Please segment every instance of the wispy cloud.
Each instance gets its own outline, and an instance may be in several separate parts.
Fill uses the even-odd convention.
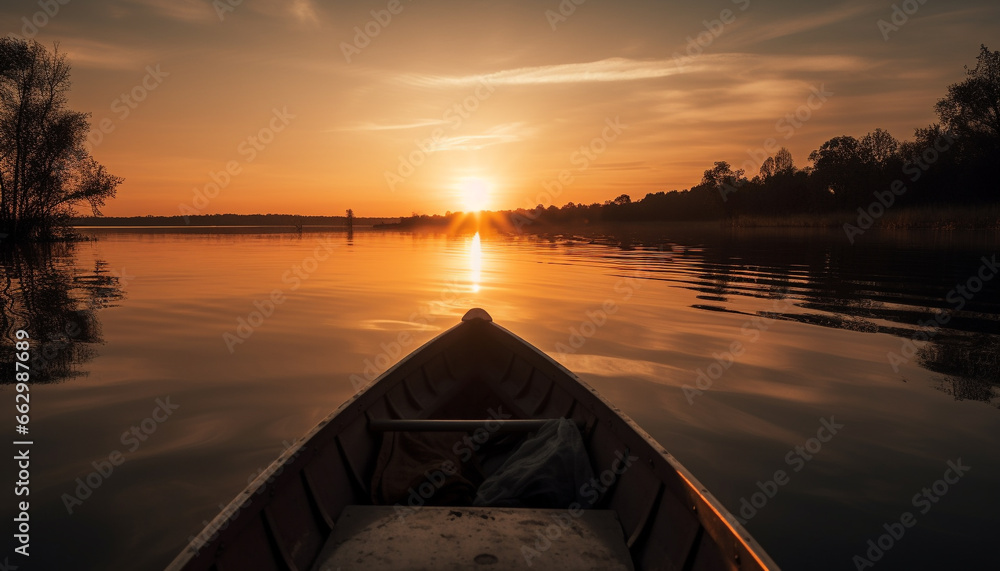
[[[312,0],[292,0],[291,11],[294,16],[301,22],[315,24],[319,23],[319,19],[316,12],[315,7]]]
[[[207,22],[217,20],[216,15],[210,3],[202,0],[127,0],[128,3],[146,8],[156,15],[173,20],[187,22]]]
[[[977,19],[984,22],[989,22],[997,17],[999,11],[996,5],[991,6],[969,7],[957,7],[948,5],[940,7],[941,11],[937,13],[924,15],[922,12],[920,17],[928,21],[951,21],[957,23],[967,24],[969,19]]]
[[[148,52],[132,47],[126,48],[120,45],[76,37],[66,37],[61,40],[60,50],[66,53],[74,67],[83,67],[104,69],[127,70],[131,69],[140,70],[152,60]]]
[[[434,151],[477,150],[493,145],[509,143],[520,141],[528,137],[528,132],[522,123],[509,123],[492,127],[480,134],[446,137],[438,141],[434,146]]]
[[[410,122],[402,123],[388,124],[364,123],[331,130],[329,131],[381,131],[404,130],[445,124],[447,122],[442,119],[416,119]]]
[[[852,5],[838,5],[824,12],[805,15],[798,15],[784,19],[774,20],[764,23],[755,23],[747,28],[743,39],[751,43],[755,43],[813,31],[847,21],[870,12],[874,9],[871,4],[856,3]]]
[[[437,139],[429,151],[433,152],[444,151],[477,150],[490,146],[521,141],[531,136],[533,129],[520,122],[513,122],[493,126],[477,134],[471,134],[447,136]],[[365,123],[329,130],[326,132],[361,131],[399,131],[446,124],[446,121],[439,119],[416,119],[411,122],[388,124]]]
[[[405,74],[397,77],[400,82],[422,87],[446,87],[471,85],[483,82],[493,85],[550,85],[576,83],[595,83],[649,80],[691,73],[735,73],[744,72],[753,67],[767,67],[775,72],[783,74],[795,71],[851,71],[871,67],[871,63],[858,56],[826,55],[774,55],[743,53],[704,54],[687,62],[673,59],[637,60],[622,58],[611,58],[593,62],[561,64],[519,68],[478,75],[449,76],[418,74]]]
[[[252,3],[247,0],[243,1],[251,11],[270,19],[282,19],[293,20],[300,24],[306,24],[317,27],[321,21],[316,3],[312,0],[258,0]]]
[[[474,84],[485,81],[491,84],[522,85],[630,81],[665,77],[679,73],[680,69],[673,60],[636,60],[616,57],[592,62],[560,64],[518,68],[480,75],[450,76],[407,74],[400,76],[400,80],[406,83],[422,86],[458,86]]]
[[[700,70],[727,73],[746,72],[759,69],[772,72],[776,75],[785,76],[800,72],[848,72],[853,73],[876,66],[877,61],[859,56],[847,55],[784,55],[745,53],[722,53],[701,55],[695,60]]]
[[[588,166],[588,170],[601,171],[613,171],[617,172],[622,171],[639,171],[654,170],[654,167],[650,163],[641,161],[630,161],[628,162],[596,163]]]

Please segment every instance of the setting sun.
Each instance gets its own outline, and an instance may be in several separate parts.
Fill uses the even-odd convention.
[[[469,177],[461,180],[458,187],[460,198],[465,211],[480,211],[486,209],[489,202],[491,190],[492,190],[490,183],[481,178],[475,177]]]

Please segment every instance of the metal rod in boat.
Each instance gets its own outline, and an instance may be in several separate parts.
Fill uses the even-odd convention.
[[[481,428],[493,432],[530,432],[538,430],[551,419],[472,419],[466,420],[444,419],[370,419],[369,424],[369,429],[376,432],[462,432],[473,431]],[[583,425],[577,421],[578,426]]]

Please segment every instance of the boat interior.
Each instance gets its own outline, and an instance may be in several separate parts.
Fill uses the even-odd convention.
[[[173,563],[176,569],[267,569],[296,571],[350,569],[521,569],[540,565],[548,569],[754,569],[777,568],[750,536],[682,466],[640,428],[555,361],[500,326],[481,310],[471,310],[460,323],[399,362],[324,420],[243,491]],[[480,486],[500,471],[548,425],[566,426],[568,418],[593,473],[589,486],[570,503],[536,495],[490,504],[476,501]]]

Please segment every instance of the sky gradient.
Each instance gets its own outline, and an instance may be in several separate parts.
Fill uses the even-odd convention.
[[[880,126],[902,140],[935,120],[933,105],[974,63],[980,44],[1000,48],[1000,6],[993,0],[907,2],[894,4],[850,1],[820,4],[743,0],[651,2],[556,2],[415,1],[323,2],[316,0],[67,0],[51,3],[16,0],[0,6],[3,33],[31,36],[49,46],[57,40],[73,66],[70,108],[91,113],[92,155],[125,181],[103,212],[108,215],[211,213],[286,213],[340,215],[349,207],[359,216],[392,216],[462,210],[472,205],[496,209],[531,207],[540,202],[602,202],[625,192],[637,200],[647,193],[688,188],[718,159],[755,173],[769,143],[790,148],[797,166],[808,166],[807,154],[834,135],[861,135]]]

